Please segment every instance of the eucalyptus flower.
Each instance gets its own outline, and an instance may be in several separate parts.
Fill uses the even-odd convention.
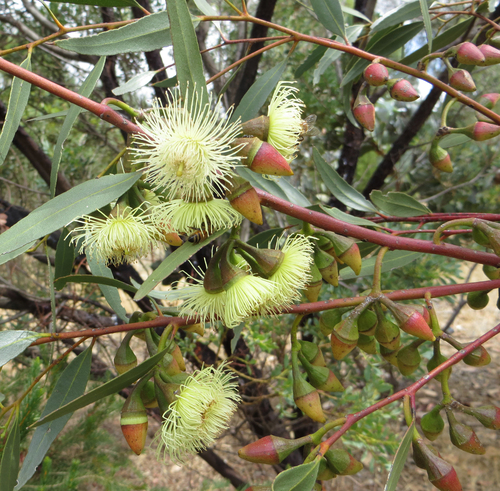
[[[146,169],[146,181],[152,184],[154,190],[161,189],[170,200],[179,196],[184,199],[201,201],[205,199],[206,188],[213,190],[217,187],[225,189],[228,176],[234,166],[239,164],[240,158],[236,155],[240,147],[232,147],[231,144],[241,131],[240,122],[229,123],[229,113],[223,114],[219,101],[212,110],[211,98],[206,105],[195,90],[194,94],[188,93],[183,101],[177,93],[171,93],[172,104],[162,108],[158,100],[154,101],[152,110],[146,113],[143,121],[137,123],[144,133],[134,134],[134,144],[131,149],[132,164],[141,165]]]
[[[103,218],[87,215],[77,220],[82,225],[74,229],[74,236],[72,240],[75,243],[80,243],[80,253],[85,253],[100,262],[117,265],[132,262],[148,254],[157,243],[158,234],[155,228],[151,223],[149,218],[140,207],[133,209],[128,206],[122,208],[118,205],[109,217],[101,212]]]
[[[225,369],[225,365],[221,364],[218,368],[207,367],[192,374],[181,387],[176,400],[172,402],[164,415],[164,420],[161,428],[155,438],[159,443],[157,450],[157,456],[159,460],[168,455],[176,463],[183,464],[192,456],[212,445],[220,434],[229,427],[229,422],[241,399],[238,393],[236,380],[230,372]]]

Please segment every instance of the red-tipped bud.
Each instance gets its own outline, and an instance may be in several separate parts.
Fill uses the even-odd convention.
[[[357,340],[349,342],[350,341],[345,341],[339,337],[335,331],[331,335],[331,343],[332,351],[333,355],[336,360],[341,360],[346,356],[355,348],[357,344]]]
[[[322,351],[321,350],[316,343],[311,342],[303,340],[299,340],[302,355],[304,355],[308,362],[315,366],[324,367],[326,366]]]
[[[490,265],[483,265],[483,271],[486,276],[491,280],[493,280],[500,279],[500,269]]]
[[[397,358],[398,369],[402,375],[407,376],[411,375],[415,370],[417,370],[421,362],[421,357],[418,350],[418,346],[424,341],[419,340],[408,345],[402,348],[398,351]]]
[[[481,424],[487,428],[495,430],[500,430],[500,408],[493,405],[487,405],[474,408],[465,408],[463,411],[467,414],[475,417]]]
[[[434,140],[431,146],[429,154],[429,159],[432,165],[437,169],[443,172],[451,173],[453,170],[453,165],[449,153],[439,145],[438,140]]]
[[[139,383],[134,388],[128,397],[122,409],[120,421],[122,432],[130,448],[138,455],[140,455],[144,447],[146,440],[148,424],[148,420],[146,410],[141,399],[141,391],[144,384]]]
[[[363,351],[368,354],[372,354],[373,355],[377,353],[376,346],[376,341],[374,337],[375,336],[367,336],[363,334],[360,333],[359,338],[357,342],[357,347],[361,349]]]
[[[238,155],[245,158],[244,163],[253,171],[257,173],[276,176],[292,176],[293,172],[285,158],[270,144],[255,137],[253,138],[236,138],[232,146],[245,145],[238,151]]]
[[[180,247],[184,243],[180,236],[177,233],[173,232],[167,232],[163,230],[164,231],[160,231],[161,233],[161,240],[169,245],[177,247]]]
[[[500,98],[500,94],[498,93],[487,93],[489,94],[484,94],[480,97],[479,102],[487,108],[492,110]]]
[[[389,73],[386,67],[380,63],[372,63],[364,70],[363,75],[365,80],[369,85],[378,87],[386,84],[389,79]]]
[[[490,290],[482,291],[469,292],[467,296],[467,303],[469,307],[475,310],[482,310],[487,306],[489,302],[489,298],[488,294]]]
[[[373,311],[369,309],[364,309],[358,318],[358,331],[366,336],[374,336],[378,321],[377,315]]]
[[[482,345],[463,358],[463,362],[468,365],[476,367],[486,366],[491,362],[491,358],[489,354],[486,349]],[[460,350],[464,349],[466,347],[452,337],[448,335],[443,339],[455,348],[455,349]]]
[[[260,200],[255,189],[251,185],[248,181],[237,176],[231,178],[231,188],[226,192],[226,196],[232,207],[249,220],[254,223],[261,225],[263,222]]]
[[[421,313],[417,311],[414,307],[402,304],[397,304],[384,297],[382,301],[391,311],[395,318],[400,328],[401,329],[411,335],[423,340],[434,341],[435,337],[431,329],[423,317]]]
[[[276,465],[282,462],[290,453],[308,443],[312,441],[309,435],[295,440],[291,440],[271,435],[262,438],[240,449],[238,452],[239,457],[249,462]]]
[[[476,90],[476,87],[471,75],[469,72],[463,69],[452,69],[449,78],[449,83],[454,89],[466,92],[472,92]]]
[[[330,335],[337,324],[341,321],[343,310],[341,309],[333,309],[325,311],[321,314],[319,320],[319,324],[321,332],[326,336]]]
[[[338,266],[335,258],[326,252],[322,251],[319,247],[315,247],[314,256],[314,262],[321,274],[322,278],[330,284],[334,286],[338,286],[339,277],[338,272]]]
[[[494,65],[500,63],[500,50],[499,50],[492,46],[483,44],[478,47],[478,48],[484,57],[484,61],[479,65],[484,66],[489,66]]]
[[[375,107],[368,98],[364,95],[358,95],[353,106],[353,114],[358,123],[364,128],[370,132],[374,130],[375,126]]]
[[[485,61],[485,57],[481,51],[477,46],[472,43],[468,42],[464,42],[455,47],[452,48],[445,53],[445,56],[451,56],[455,55],[458,62],[465,65],[483,65]]]
[[[470,426],[464,424],[459,422],[451,410],[446,411],[449,426],[450,440],[454,446],[464,451],[472,454],[483,455],[485,450],[477,436]]]
[[[326,367],[322,366],[315,366],[311,364],[301,352],[299,352],[299,358],[308,376],[309,381],[314,388],[329,392],[343,392],[344,388],[333,372]]]
[[[134,334],[134,331],[129,331],[122,340],[114,358],[114,364],[117,371],[120,375],[137,366],[137,357],[129,346],[130,340]]]
[[[176,343],[171,350],[171,353],[178,366],[181,371],[185,371],[186,369],[185,362],[181,351],[178,345]]]
[[[422,417],[420,425],[424,434],[429,440],[433,441],[441,434],[444,429],[444,421],[440,414],[441,407],[437,406]]]
[[[418,93],[415,89],[410,82],[404,79],[392,79],[387,82],[387,87],[388,87],[390,96],[394,99],[398,101],[407,102],[411,102],[416,100],[420,97]]]
[[[363,469],[363,464],[356,459],[350,454],[346,451],[342,449],[329,449],[325,454],[325,459],[326,457],[328,467],[337,475],[352,475],[358,472]]]
[[[475,141],[485,141],[500,135],[500,126],[498,125],[482,121],[479,121],[466,127],[460,128],[456,128],[453,133],[463,134]]]

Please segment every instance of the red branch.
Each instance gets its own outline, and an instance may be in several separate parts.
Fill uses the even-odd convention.
[[[493,254],[472,250],[449,244],[442,244],[438,245],[428,241],[389,235],[359,226],[350,224],[321,213],[310,210],[293,204],[283,199],[274,196],[258,188],[256,189],[262,205],[309,223],[314,226],[358,239],[394,249],[411,251],[441,255],[487,265],[500,266],[500,258]]]

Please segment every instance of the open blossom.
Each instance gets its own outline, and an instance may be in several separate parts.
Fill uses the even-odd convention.
[[[158,233],[147,216],[141,208],[132,209],[128,206],[121,208],[117,206],[115,211],[109,216],[102,214],[103,218],[86,215],[78,220],[82,225],[74,229],[73,242],[80,243],[80,253],[84,252],[98,261],[116,265],[132,262],[148,254],[157,243]]]
[[[146,173],[146,179],[156,190],[160,188],[169,200],[179,196],[184,199],[201,201],[205,199],[207,188],[213,191],[217,187],[225,189],[227,178],[233,167],[239,164],[240,159],[236,154],[240,147],[231,147],[231,144],[241,131],[239,122],[229,123],[228,114],[223,120],[220,102],[211,110],[211,98],[206,105],[196,91],[194,94],[187,93],[184,101],[176,94],[172,94],[172,104],[162,108],[158,101],[154,102],[152,110],[144,115],[144,121],[136,123],[145,133],[134,135],[134,144],[131,149],[132,163],[144,166]]]
[[[165,419],[155,439],[159,442],[157,453],[158,460],[167,455],[176,463],[183,464],[190,456],[202,451],[215,442],[216,438],[228,427],[229,421],[241,399],[238,393],[236,380],[231,373],[226,370],[223,363],[218,368],[210,367],[204,368],[191,375],[181,387],[179,394],[174,402],[170,404],[167,412],[163,415]]]

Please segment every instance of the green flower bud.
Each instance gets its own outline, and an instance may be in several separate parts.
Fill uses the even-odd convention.
[[[316,343],[311,342],[303,340],[299,340],[302,355],[313,365],[321,367],[325,367],[326,365],[323,355],[321,350]]]
[[[366,336],[374,336],[378,321],[377,315],[373,311],[369,309],[364,309],[358,318],[358,328],[359,332],[364,334]]]
[[[301,352],[299,352],[299,358],[303,367],[308,375],[309,381],[314,388],[329,392],[343,392],[344,388],[338,379],[332,371],[326,367],[322,366],[315,366],[311,364]]]
[[[488,293],[492,290],[487,290],[485,291],[479,291],[469,292],[467,296],[467,303],[469,307],[475,310],[482,310],[487,306],[489,302],[489,298]]]
[[[321,274],[322,278],[330,284],[334,286],[338,286],[338,281],[339,277],[338,272],[338,266],[336,261],[334,257],[323,251],[319,248],[315,246],[314,257],[314,262]]]
[[[114,364],[117,371],[119,375],[125,373],[131,369],[137,366],[137,358],[132,350],[129,345],[131,339],[135,331],[129,331],[123,338],[117,351],[114,358]]]
[[[422,417],[420,425],[424,434],[429,440],[433,441],[441,434],[444,429],[444,421],[440,414],[441,407],[436,405],[431,411],[427,413]]]
[[[374,336],[367,336],[363,334],[359,333],[359,338],[357,342],[357,347],[361,349],[363,351],[368,354],[372,354],[373,355],[377,353],[376,346],[376,341]]]
[[[328,467],[337,475],[351,475],[355,474],[363,469],[363,464],[357,460],[350,454],[346,450],[340,449],[330,449],[325,453],[325,459],[326,457]]]
[[[414,371],[418,369],[421,361],[421,357],[418,351],[418,348],[423,341],[419,340],[413,342],[406,346],[401,348],[398,352],[397,357],[397,362],[399,370],[403,376],[407,376],[411,375]]]
[[[450,439],[453,445],[462,450],[469,453],[479,455],[483,455],[486,451],[475,433],[470,426],[461,423],[460,424],[451,410],[447,410],[446,413],[449,425]]]

